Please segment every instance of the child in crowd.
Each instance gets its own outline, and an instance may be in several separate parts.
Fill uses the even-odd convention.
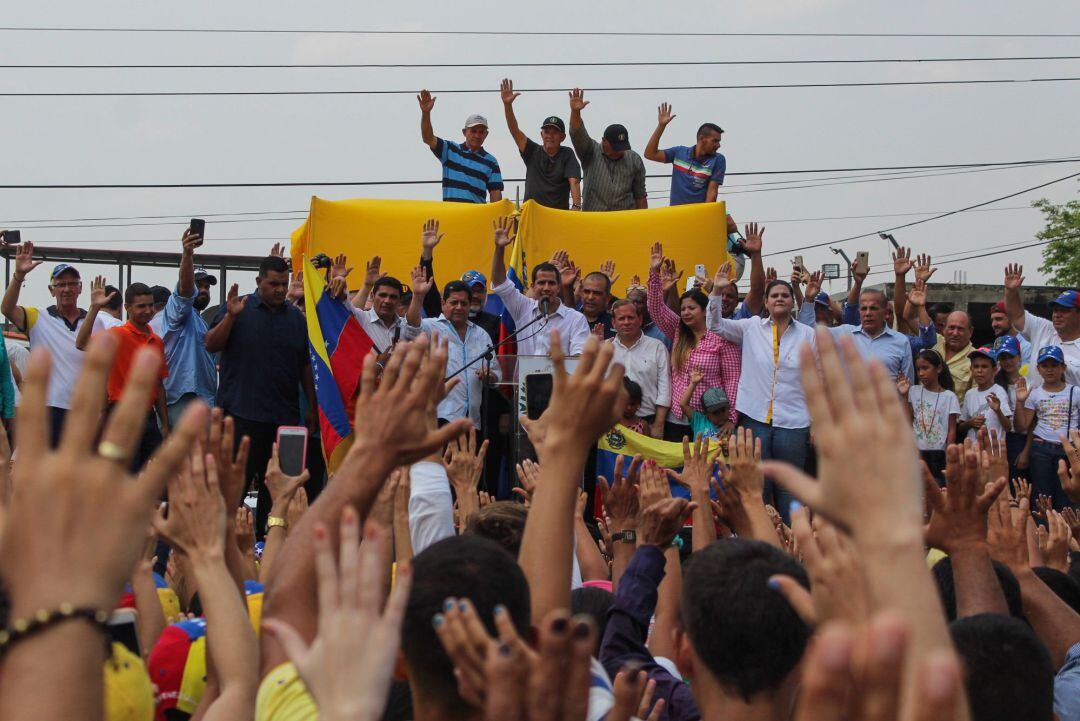
[[[959,403],[954,391],[954,381],[940,353],[926,348],[916,355],[915,368],[920,385],[912,386],[904,374],[900,374],[897,380],[898,391],[908,400],[914,433],[921,458],[940,485],[944,486],[945,448],[954,442],[957,435],[957,422],[961,411]]]
[[[629,401],[619,423],[626,428],[637,433],[648,436],[650,435],[650,426],[644,419],[637,416],[643,397],[643,392],[641,386],[628,378],[624,377],[623,382],[629,396]]]
[[[1029,391],[1026,380],[1021,373],[1021,349],[1016,338],[1009,335],[1002,335],[995,340],[994,349],[997,355],[998,371],[994,382],[1006,391],[1009,405],[1014,411],[1012,429],[1006,429],[1005,440],[1010,472],[1009,478],[1027,478],[1027,472],[1017,468],[1016,462],[1027,441],[1027,427],[1022,425],[1019,410],[1027,399]]]
[[[1037,357],[1037,369],[1043,380],[1043,385],[1030,391],[1022,407],[1022,423],[1031,429],[1028,442],[1017,464],[1028,468],[1032,486],[1032,497],[1045,494],[1051,498],[1054,509],[1059,511],[1070,504],[1057,475],[1059,461],[1067,460],[1061,440],[1072,428],[1080,428],[1080,394],[1075,387],[1064,380],[1065,360],[1061,347],[1052,345],[1039,349]]]
[[[715,387],[707,389],[702,396],[702,406],[705,412],[698,412],[691,407],[691,400],[697,387],[703,381],[703,374],[696,368],[691,371],[690,382],[681,399],[680,404],[686,417],[690,420],[690,438],[696,438],[699,434],[704,438],[710,438],[726,445],[729,434],[722,431],[729,418],[730,402],[723,388]]]
[[[988,347],[981,347],[968,354],[973,386],[964,397],[959,427],[959,433],[974,441],[978,438],[979,429],[985,428],[991,436],[1001,439],[1005,437],[1005,432],[1012,429],[1012,408],[1009,404],[1006,390],[995,383],[996,364],[997,358],[995,351]]]

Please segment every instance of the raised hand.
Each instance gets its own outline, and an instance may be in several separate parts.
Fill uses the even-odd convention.
[[[608,278],[609,282],[613,285],[618,281],[621,276],[615,272],[616,266],[614,261],[610,259],[606,260],[600,265],[599,272],[603,274]]]
[[[1080,430],[1073,429],[1067,438],[1063,433],[1060,437],[1069,461],[1068,465],[1064,460],[1059,460],[1058,471],[1058,476],[1065,493],[1074,504],[1080,504]]]
[[[1044,555],[1044,564],[1067,574],[1069,570],[1069,542],[1071,535],[1069,524],[1059,512],[1051,509],[1046,512],[1048,533]]]
[[[662,267],[660,273],[663,290],[665,294],[670,290],[678,285],[679,281],[683,278],[684,271],[676,269],[675,263],[673,259],[664,258]]]
[[[227,520],[225,503],[219,489],[216,463],[212,455],[204,455],[202,443],[196,440],[192,448],[190,457],[181,472],[169,480],[169,511],[167,519],[161,511],[154,521],[154,529],[174,548],[191,558],[219,557],[223,555]]]
[[[276,257],[284,259],[285,257],[284,245],[280,242],[275,242],[270,251],[268,255],[274,257]]]
[[[590,103],[584,99],[584,91],[579,88],[574,88],[569,92],[570,110],[580,112]]]
[[[624,456],[620,455],[615,462],[613,482],[609,485],[607,479],[602,476],[597,477],[598,488],[607,515],[611,520],[611,527],[618,531],[636,528],[640,505],[637,482],[642,463],[641,455],[634,456],[624,476],[623,474]]]
[[[201,234],[193,233],[190,228],[186,228],[181,238],[182,248],[182,252],[189,255],[193,254],[195,250],[202,244],[202,238]]]
[[[1004,284],[1005,290],[1019,290],[1021,287],[1025,278],[1023,275],[1023,266],[1015,263],[1010,263],[1005,267]]]
[[[423,113],[430,113],[434,106],[437,97],[432,96],[428,90],[422,89],[417,97],[420,108]]]
[[[899,373],[896,380],[897,388],[898,392],[903,396],[907,396],[911,388],[911,384],[907,377],[904,373]]]
[[[664,699],[659,699],[653,704],[656,682],[648,678],[648,673],[643,670],[634,671],[629,668],[617,673],[613,681],[613,689],[615,702],[613,707],[606,717],[606,721],[631,721],[631,719],[640,719],[644,721],[659,721],[666,703]]]
[[[423,266],[415,266],[411,272],[410,276],[411,280],[411,287],[415,297],[423,298],[431,288],[433,281]]]
[[[33,260],[33,255],[34,247],[32,241],[26,241],[17,247],[16,252],[14,273],[24,276],[33,270],[44,262],[43,260]]]
[[[334,257],[331,267],[331,278],[346,277],[352,272],[353,268],[348,266],[347,257],[344,253],[340,253]]]
[[[399,565],[384,611],[379,613],[385,593],[384,553],[388,532],[374,524],[366,524],[361,545],[358,520],[354,509],[348,505],[342,513],[339,560],[335,561],[327,530],[322,524],[316,525],[314,532],[319,601],[318,634],[309,646],[301,634],[287,623],[274,619],[264,620],[264,628],[280,642],[318,705],[321,718],[374,720],[381,717],[400,643],[400,632],[412,579],[411,565]]]
[[[249,296],[246,295],[242,297],[239,297],[238,284],[234,283],[230,288],[227,295],[227,313],[232,316],[237,316],[242,313],[246,305],[247,300]]]
[[[987,513],[1007,484],[1007,479],[1003,476],[984,487],[981,481],[980,466],[982,462],[989,463],[988,457],[981,458],[978,446],[969,439],[962,446],[957,444],[949,445],[946,451],[947,466],[945,471],[946,489],[940,489],[934,480],[924,475],[924,488],[931,515],[925,534],[927,544],[951,554],[966,548],[985,546],[987,537]]]
[[[988,516],[988,529],[987,540],[992,558],[1012,568],[1022,568],[1027,566],[1029,559],[1027,543],[1027,527],[1030,509],[1029,499],[1025,496],[1020,496],[1014,501],[1016,514],[1006,494],[999,494],[995,503],[991,506]]]
[[[662,243],[657,241],[652,244],[650,251],[650,274],[660,272],[664,259]]]
[[[822,274],[820,270],[809,273],[804,292],[804,297],[806,302],[814,302],[821,289],[822,281]]]
[[[500,95],[504,105],[510,105],[522,94],[519,92],[514,92],[513,81],[509,79],[502,79],[500,86]]]
[[[698,433],[692,446],[688,437],[684,436],[682,443],[684,460],[682,473],[669,469],[666,473],[678,483],[690,489],[692,497],[697,498],[699,494],[708,495],[709,485],[718,461],[716,455],[710,453],[710,438],[704,438]]]
[[[698,504],[694,502],[689,502],[683,498],[668,498],[658,500],[644,508],[641,514],[638,537],[639,543],[643,545],[653,545],[663,550],[670,546],[674,538],[682,527],[687,516],[697,508]]]
[[[539,464],[527,458],[516,464],[516,473],[521,485],[512,489],[512,493],[519,496],[524,502],[527,509],[531,503],[532,496],[535,491],[540,469]]]
[[[120,400],[103,422],[104,397],[103,393],[117,345],[107,333],[93,338],[84,357],[59,447],[49,450],[46,393],[51,367],[47,351],[34,350],[24,380],[18,416],[20,458],[14,471],[16,492],[10,500],[0,542],[0,569],[9,593],[12,618],[29,618],[40,609],[58,609],[62,603],[111,612],[140,555],[154,511],[168,479],[178,472],[206,421],[206,408],[200,401],[190,405],[168,439],[136,478],[126,472],[144,428],[151,394],[159,383],[160,358],[147,348],[136,353]]]
[[[280,469],[278,444],[274,443],[272,447],[272,454],[266,468],[264,481],[271,498],[273,510],[271,514],[279,517],[283,517],[296,494],[310,478],[309,470],[305,469],[297,476],[288,476]]]
[[[234,419],[225,415],[221,408],[213,408],[210,414],[210,419],[207,452],[214,456],[219,479],[219,486],[227,508],[237,507],[241,502],[246,489],[246,466],[250,448],[250,438],[246,435],[241,438],[239,444],[235,443]]]
[[[424,224],[421,237],[423,249],[429,251],[434,249],[439,243],[443,239],[444,235],[439,233],[440,224],[437,219],[428,219]]]
[[[105,289],[106,281],[105,277],[100,275],[95,277],[91,284],[90,306],[99,310],[109,303],[117,294],[116,290],[108,294]]]
[[[1018,407],[1028,400],[1030,393],[1030,389],[1028,386],[1025,378],[1021,376],[1017,380],[1014,385],[1015,394]]]
[[[638,490],[641,511],[658,502],[672,497],[665,469],[660,468],[655,461],[646,460],[640,468]]]
[[[294,528],[307,510],[309,506],[308,497],[305,489],[302,485],[297,491],[291,502],[289,504],[286,516],[287,523],[289,528]]]
[[[773,267],[767,267],[766,270],[765,277],[767,283],[774,281],[778,279],[778,274],[777,270]]]
[[[700,367],[694,366],[691,371],[690,380],[691,385],[697,385],[701,383],[704,379],[704,375]]]
[[[911,270],[914,264],[911,259],[911,248],[900,246],[892,255],[895,275],[900,276],[905,276],[908,271]]]
[[[666,127],[676,116],[672,111],[673,109],[671,105],[665,102],[658,107],[658,124],[663,127]]]
[[[503,216],[493,221],[494,241],[497,248],[505,248],[511,244],[516,236],[516,225],[512,216]]]
[[[927,289],[924,281],[917,281],[912,289],[908,291],[907,303],[917,308],[925,306],[927,298]]]
[[[865,268],[860,269],[857,260],[852,262],[850,269],[853,278],[860,283],[868,276],[870,268],[868,263]]]
[[[381,257],[376,255],[366,264],[365,271],[364,284],[369,287],[373,286],[378,280],[386,276],[386,273],[381,272]]]
[[[732,283],[732,266],[730,261],[724,263],[718,268],[713,280],[711,293],[714,295],[719,295],[723,289]]]
[[[476,429],[472,428],[469,432],[461,435],[449,444],[443,457],[449,479],[458,496],[468,493],[475,494],[478,483],[484,467],[484,461],[488,447],[489,441],[485,440],[477,447]]]
[[[931,265],[932,259],[929,254],[918,254],[915,265],[915,279],[917,283],[927,284],[931,276],[936,272],[936,268]]]
[[[753,255],[761,253],[763,245],[763,237],[765,229],[764,225],[760,226],[756,223],[749,223],[744,226],[744,237],[743,248],[748,254]]]

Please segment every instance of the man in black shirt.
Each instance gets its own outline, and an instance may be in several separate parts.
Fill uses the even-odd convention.
[[[514,93],[512,81],[504,79],[501,85],[501,93],[507,125],[526,166],[525,200],[532,200],[543,206],[566,210],[569,202],[572,210],[581,210],[580,180],[582,175],[580,165],[572,149],[561,145],[566,138],[565,125],[561,118],[551,116],[545,119],[541,128],[542,145],[535,143],[520,130],[512,105],[520,93]]]

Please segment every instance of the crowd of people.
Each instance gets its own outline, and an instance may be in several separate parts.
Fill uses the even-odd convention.
[[[221,307],[209,308],[216,278],[196,263],[202,237],[184,233],[176,286],[166,297],[140,282],[119,291],[94,278],[85,310],[81,270],[63,262],[49,270],[50,307],[20,305],[21,289],[41,263],[30,241],[19,245],[0,312],[29,339],[30,355],[0,363],[0,718],[216,719],[650,721],[1080,719],[1080,292],[1068,289],[1045,309],[1024,307],[1022,267],[1009,264],[990,320],[997,339],[974,348],[970,315],[930,304],[932,258],[898,249],[891,291],[864,286],[868,268],[857,263],[844,303],[823,292],[821,273],[795,266],[788,281],[763,264],[764,228],[752,223],[726,241],[736,254],[713,273],[690,276],[655,243],[619,298],[615,264],[580,269],[566,250],[531,267],[526,289],[508,277],[504,253],[516,235],[514,218],[493,223],[490,268],[436,284],[440,222],[425,222],[409,284],[383,273],[379,256],[367,260],[360,289],[349,289],[349,258],[321,259],[330,299],[346,308],[375,346],[362,363],[350,446],[339,466],[327,475],[318,441],[318,401],[305,316],[315,304],[279,247],[262,261],[252,293],[231,286]],[[646,206],[642,159],[630,150],[625,126],[609,126],[599,144],[584,131],[582,91],[571,93],[571,152],[560,117],[545,118],[538,145],[518,129],[511,81],[501,87],[507,124],[528,169],[526,197],[564,209],[621,210]],[[486,310],[491,292],[518,328],[517,353],[551,357],[553,391],[539,418],[521,417],[533,454],[512,460],[504,447],[511,405],[492,385],[510,373],[489,351],[500,339],[500,317]],[[420,94],[423,138],[443,164],[445,200],[479,202],[502,194],[498,162],[482,148],[488,121],[470,116],[462,145],[436,137],[430,123],[434,97]],[[694,146],[658,149],[672,109],[664,104],[643,157],[672,164],[672,202],[714,202],[725,171],[718,125],[703,123]],[[620,457],[610,478],[595,475],[597,441],[615,430],[682,444],[683,466],[666,470],[650,459]],[[307,469],[288,475],[276,446],[279,427],[302,425],[312,434]],[[480,483],[491,466],[518,478],[511,494]]]

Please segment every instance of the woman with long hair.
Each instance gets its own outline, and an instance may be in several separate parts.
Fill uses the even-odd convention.
[[[671,399],[680,399],[689,385],[692,372],[696,369],[704,376],[691,397],[690,406],[697,412],[704,413],[700,398],[709,388],[722,388],[727,395],[731,408],[728,425],[720,431],[730,432],[736,420],[734,408],[740,373],[740,353],[735,345],[712,332],[706,327],[706,310],[709,305],[709,298],[697,288],[684,292],[680,298],[680,313],[676,313],[666,306],[660,272],[664,259],[662,245],[658,242],[652,246],[650,258],[650,272],[647,284],[647,306],[652,319],[665,335],[673,341],[671,360]],[[679,403],[673,401],[664,432],[664,440],[679,441],[690,434],[689,420],[685,415]]]

